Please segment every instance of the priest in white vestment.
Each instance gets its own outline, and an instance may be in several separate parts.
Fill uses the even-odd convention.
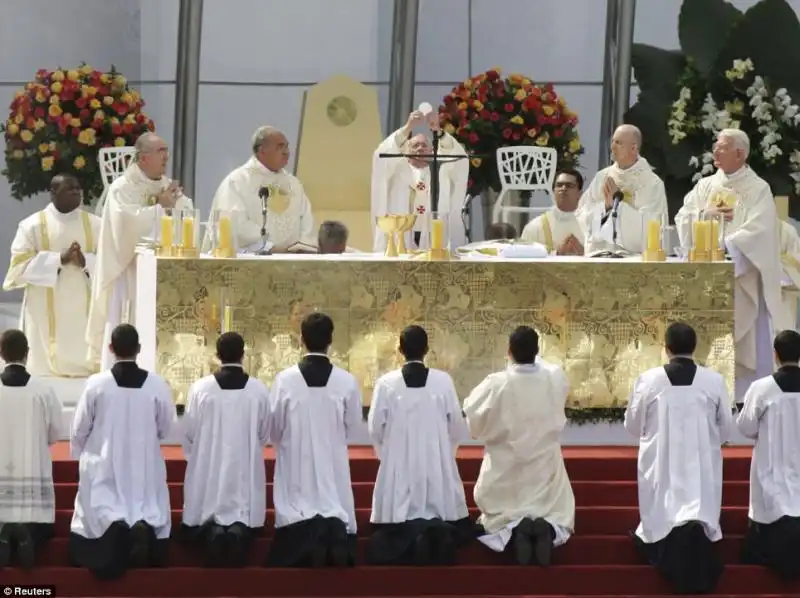
[[[645,219],[666,219],[668,208],[664,184],[644,157],[639,154],[642,142],[641,132],[635,126],[626,124],[617,128],[612,137],[611,152],[614,164],[598,172],[581,198],[578,210],[587,234],[585,253],[590,255],[608,251],[614,252],[621,250],[636,254],[643,251],[643,230]],[[616,229],[616,248],[614,233]]]
[[[247,559],[247,550],[255,535],[264,527],[266,511],[266,483],[264,459],[264,448],[268,441],[269,394],[264,384],[256,378],[249,377],[243,368],[245,349],[244,339],[237,332],[226,332],[219,337],[216,344],[216,355],[222,365],[217,372],[196,382],[190,389],[182,423],[184,431],[183,447],[187,463],[184,484],[183,529],[186,539],[202,548],[209,566],[245,566]]]
[[[466,158],[452,161],[452,156],[466,156],[466,151],[454,137],[440,130],[437,112],[426,115],[419,111],[411,113],[405,125],[385,139],[374,152],[372,174],[371,220],[374,227],[374,252],[384,252],[386,247],[386,235],[377,228],[376,217],[390,214],[414,214],[418,216],[413,227],[406,235],[406,247],[411,248],[428,248],[425,239],[430,231],[430,216],[433,209],[431,201],[431,180],[430,159],[433,149],[430,141],[425,134],[413,135],[413,127],[427,123],[432,135],[440,136],[439,151],[444,160],[440,165],[438,211],[447,214],[449,238],[444,239],[445,244],[454,249],[465,244],[466,240],[465,228],[462,219],[462,211],[466,198],[470,162]],[[380,158],[380,153],[397,154],[416,154],[424,157],[418,158]]]
[[[569,255],[578,256],[584,254],[585,231],[582,220],[577,217],[577,210],[584,183],[583,176],[575,169],[564,169],[557,173],[554,184],[555,205],[550,209],[530,222],[524,227],[520,239],[525,242],[542,244],[546,247],[549,253],[564,256]]]
[[[526,326],[520,326],[511,335],[509,341],[509,364],[506,370],[488,375],[465,399],[463,407],[472,437],[485,445],[485,454],[474,492],[474,499],[481,512],[478,522],[486,532],[479,540],[494,551],[504,551],[510,541],[515,560],[521,565],[536,564],[545,567],[550,565],[554,547],[565,543],[574,531],[575,499],[561,453],[560,437],[566,422],[565,405],[569,390],[568,382],[561,368],[538,359],[539,341],[537,332]]]
[[[135,158],[123,175],[110,184],[102,209],[102,220],[97,248],[97,263],[92,283],[92,300],[85,337],[89,347],[89,360],[97,368],[104,371],[114,363],[113,355],[108,349],[111,332],[118,323],[135,321],[136,292],[136,245],[145,238],[155,239],[157,220],[165,207],[186,210],[193,208],[192,201],[184,195],[177,182],[170,180],[165,174],[170,152],[165,141],[151,132],[137,138]]]
[[[273,490],[276,529],[267,564],[277,567],[347,567],[355,564],[357,526],[350,474],[348,442],[357,436],[362,423],[362,404],[358,380],[348,372],[332,364],[327,354],[333,339],[333,322],[326,314],[313,313],[304,318],[301,328],[303,344],[308,352],[298,364],[279,373],[273,382],[270,394],[270,442],[275,446],[276,456]]]
[[[368,427],[380,464],[373,493],[371,522],[374,529],[366,559],[375,565],[441,565],[454,563],[458,546],[473,535],[462,483],[456,461],[456,449],[466,438],[466,427],[453,380],[447,372],[429,368],[423,363],[428,351],[428,335],[423,328],[413,325],[404,329],[399,338],[399,351],[407,361],[401,368],[384,375],[376,382],[368,418]]]
[[[171,516],[165,464],[160,442],[167,437],[175,422],[175,409],[170,388],[162,377],[137,367],[136,358],[140,350],[139,337],[135,327],[122,323],[111,332],[112,350],[117,360],[111,369],[90,377],[77,406],[72,425],[70,444],[72,457],[79,461],[79,482],[70,532],[70,554],[74,564],[88,569],[101,578],[119,577],[129,568],[139,568],[163,564],[171,528]]]
[[[95,272],[96,243],[100,230],[100,218],[81,208],[83,194],[78,180],[70,175],[55,175],[50,184],[51,203],[44,209],[24,219],[19,225],[11,247],[11,261],[3,285],[3,290],[24,289],[20,327],[26,334],[31,349],[27,365],[29,373],[37,376],[85,378],[94,370],[87,358],[87,346],[84,339],[90,306],[91,287]]]
[[[745,398],[744,407],[738,416],[737,425],[742,435],[755,440],[750,472],[749,527],[745,540],[743,556],[746,563],[766,565],[784,579],[796,579],[800,573],[800,481],[796,473],[800,468],[800,334],[791,330],[779,332],[774,342],[775,357],[780,366],[774,374],[755,381],[750,387]]]
[[[669,325],[665,333],[665,349],[670,360],[667,365],[648,370],[636,380],[627,406],[624,423],[626,430],[639,440],[638,475],[640,523],[634,537],[637,547],[646,559],[657,568],[679,593],[706,593],[714,588],[724,567],[712,544],[721,540],[720,518],[722,489],[722,444],[727,441],[733,426],[732,413],[725,381],[720,374],[696,364],[693,359],[697,344],[696,332],[688,325],[678,322]]]
[[[0,471],[4,472],[0,480],[0,570],[13,562],[27,569],[34,566],[37,545],[52,537],[55,514],[55,498],[50,447],[58,441],[62,416],[62,406],[53,389],[27,372],[25,363],[29,354],[29,345],[24,333],[18,330],[6,330],[0,337],[0,356],[6,364],[0,375]]]
[[[311,246],[315,244],[316,231],[310,202],[299,179],[286,170],[290,154],[289,144],[285,135],[275,127],[265,126],[257,129],[252,138],[252,156],[246,163],[230,172],[218,187],[211,206],[212,215],[217,210],[235,213],[235,231],[238,250],[245,252],[270,250],[275,253],[283,253],[299,242]],[[212,239],[210,229],[204,238],[203,249],[206,253],[212,249]]]
[[[775,201],[768,183],[759,177],[746,163],[750,148],[750,143],[746,133],[737,129],[721,130],[714,146],[715,174],[701,179],[685,198],[683,206],[674,218],[682,247],[691,246],[693,221],[698,218],[724,218],[724,245],[735,264],[735,303],[736,403],[741,402],[748,387],[756,379],[769,375],[774,369],[772,346],[773,332],[790,328],[791,320],[783,303],[781,281],[783,277],[776,228],[777,215]]]
[[[783,276],[781,281],[782,291],[781,295],[787,319],[786,324],[790,330],[795,330],[797,326],[798,299],[800,298],[800,236],[795,226],[785,220],[779,220],[778,227],[779,250],[781,258]]]

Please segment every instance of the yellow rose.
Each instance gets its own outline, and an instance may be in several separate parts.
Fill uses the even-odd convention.
[[[90,65],[86,64],[81,67],[80,70],[82,74],[87,75],[91,74],[94,70]]]
[[[61,93],[61,92],[63,88],[62,84],[57,81],[52,83],[51,88],[52,92],[57,94]]]
[[[547,116],[551,116],[555,111],[555,110],[552,105],[547,104],[542,106],[542,110],[545,115]]]
[[[33,139],[33,133],[29,130],[25,129],[20,132],[20,137],[23,142],[28,143]]]
[[[114,101],[113,97],[109,96],[105,96],[103,99],[103,103],[107,106],[111,106],[112,105]]]
[[[43,143],[38,146],[39,153],[45,154],[49,152],[49,144],[45,143]]]
[[[17,125],[21,125],[24,121],[25,120],[23,115],[19,113],[14,116],[14,121]]]
[[[532,82],[531,80],[527,78],[523,78],[521,82],[523,86],[527,86],[532,84]]]
[[[110,123],[113,125],[120,124],[120,122],[118,118],[117,117],[113,117],[110,119]]]
[[[78,142],[84,145],[91,146],[96,143],[96,134],[94,129],[83,129],[78,136]]]
[[[581,143],[579,138],[577,137],[576,137],[569,141],[568,148],[570,152],[574,153],[578,152],[581,148]]]
[[[462,102],[457,105],[458,110],[467,110],[468,106],[466,102]]]
[[[60,106],[56,104],[51,104],[49,108],[48,112],[51,117],[55,118],[61,115],[62,114],[62,110]]]
[[[34,128],[37,132],[38,131],[45,127],[45,123],[43,119],[38,119],[35,121]]]
[[[118,137],[114,139],[114,145],[118,147],[122,147],[126,145],[126,143],[125,139],[121,137]]]
[[[125,86],[127,83],[127,79],[121,75],[117,75],[114,80],[114,84],[121,87]]]
[[[520,102],[524,101],[527,97],[527,92],[523,89],[518,89],[514,96],[514,99]]]
[[[24,156],[24,152],[21,150],[17,149],[12,152],[12,157],[16,159],[22,159]]]
[[[51,105],[56,105],[60,103],[60,98],[57,94],[53,94],[52,96],[51,94],[49,101]]]
[[[107,84],[110,82],[110,78],[108,74],[102,74],[100,78],[101,83],[106,84]]]
[[[50,142],[48,145],[50,150],[53,151],[56,149],[56,145],[58,145],[54,142]]]
[[[93,97],[96,95],[97,91],[96,87],[84,85],[82,88],[82,95],[85,97]]]
[[[77,70],[69,70],[67,74],[67,78],[71,81],[77,81],[79,78],[79,74]]]
[[[476,111],[480,111],[484,109],[484,107],[483,103],[478,100],[474,100],[473,106]]]
[[[43,91],[37,91],[35,98],[37,102],[43,103],[48,100],[47,99]]]
[[[133,103],[132,99],[132,95],[126,92],[121,95],[121,101],[127,104],[132,105]]]
[[[19,131],[19,127],[17,124],[13,123],[9,123],[7,126],[7,131],[11,136],[15,136]]]
[[[510,119],[510,122],[514,124],[520,125],[524,123],[524,119],[520,116],[516,115]]]
[[[471,164],[475,167],[477,168],[481,166],[482,163],[482,159],[478,158],[475,158],[471,160]]]
[[[81,169],[85,166],[86,162],[85,158],[83,156],[79,155],[73,160],[73,165],[76,169],[80,170]]]
[[[93,98],[90,102],[89,104],[90,108],[95,110],[99,109],[102,105],[100,101],[95,98]]]
[[[135,124],[136,120],[136,118],[134,114],[129,114],[125,117],[124,122],[130,124]]]
[[[46,172],[52,170],[54,163],[54,159],[52,156],[42,157],[41,164],[42,170]]]
[[[134,90],[132,92],[131,90],[131,95],[134,102],[138,102],[141,98],[138,92]]]
[[[103,120],[105,119],[105,115],[103,111],[99,110],[94,113],[94,119],[97,120]]]
[[[54,71],[52,74],[51,79],[54,81],[63,81],[65,77],[63,72],[59,70],[60,71]]]
[[[541,146],[545,146],[548,144],[549,140],[549,134],[546,132],[541,135],[535,140],[535,144]]]
[[[69,125],[75,128],[79,128],[81,127],[81,123],[80,119],[76,118],[72,118],[74,119],[71,119]]]

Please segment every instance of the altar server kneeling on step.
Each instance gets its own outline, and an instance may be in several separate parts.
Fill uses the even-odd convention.
[[[79,462],[79,481],[70,533],[70,554],[75,565],[89,569],[97,576],[103,578],[119,577],[128,569],[162,565],[171,528],[171,516],[165,464],[160,442],[167,437],[174,423],[175,411],[169,386],[162,377],[137,367],[136,358],[140,350],[139,336],[133,325],[121,324],[112,331],[110,348],[116,360],[110,370],[90,376],[75,412],[71,434],[71,453]]]
[[[420,326],[409,326],[400,334],[399,351],[407,359],[402,368],[382,376],[376,383],[368,420],[369,429],[380,463],[373,497],[371,521],[374,527],[367,558],[371,564],[420,565],[453,564],[459,543],[474,536],[456,460],[456,450],[467,434],[453,379],[446,372],[426,367],[423,361],[428,351],[428,335]]]
[[[774,342],[775,357],[780,366],[777,372],[754,382],[746,393],[744,407],[738,418],[737,424],[741,434],[756,440],[752,457],[750,483],[749,529],[745,539],[743,554],[746,563],[767,565],[783,578],[797,578],[800,574],[800,481],[796,474],[800,466],[800,335],[791,329],[778,334]]]
[[[25,365],[29,351],[28,340],[21,330],[7,330],[0,337],[0,356],[7,365],[0,375],[0,467],[4,471],[0,481],[0,568],[8,566],[14,559],[21,567],[30,568],[34,564],[36,546],[53,536],[55,509],[52,465],[49,446],[58,441],[62,414],[62,406],[52,388],[29,374]]]
[[[349,464],[348,441],[356,437],[362,422],[362,406],[359,385],[354,376],[331,363],[327,353],[332,343],[334,326],[332,320],[323,313],[312,313],[303,320],[301,327],[302,342],[308,352],[298,364],[281,372],[275,377],[270,394],[270,442],[275,446],[276,456],[273,496],[276,530],[266,565],[278,567],[301,567],[354,566],[357,528]]]
[[[554,547],[564,544],[573,532],[575,509],[574,496],[561,453],[560,436],[566,422],[565,405],[569,390],[567,379],[561,369],[538,358],[539,346],[538,334],[530,327],[520,326],[511,334],[509,342],[509,364],[505,371],[490,374],[465,399],[463,407],[472,437],[485,444],[485,454],[474,492],[475,501],[481,512],[478,522],[486,532],[478,540],[496,552],[505,551],[510,542],[516,562],[521,565],[536,564],[549,567]]]
[[[266,508],[266,482],[264,458],[264,448],[268,440],[269,392],[263,383],[245,373],[242,364],[245,351],[244,339],[237,332],[226,332],[219,337],[216,344],[216,354],[222,365],[215,374],[202,378],[191,387],[183,420],[184,435],[183,446],[187,462],[184,486],[183,527],[185,539],[204,548],[207,565],[212,566],[245,566],[248,547],[255,534],[264,527]]]
[[[673,586],[677,593],[705,593],[713,590],[723,570],[723,564],[712,545],[722,539],[720,520],[722,486],[722,445],[728,438],[733,425],[732,410],[725,381],[720,374],[696,364],[692,357],[698,343],[695,331],[686,323],[671,323],[665,332],[665,349],[670,360],[668,364],[647,371],[636,379],[627,407],[624,424],[627,431],[639,439],[638,470],[639,506],[641,521],[633,537],[639,551]]]

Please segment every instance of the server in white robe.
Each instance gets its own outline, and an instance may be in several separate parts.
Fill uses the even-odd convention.
[[[583,176],[576,169],[563,169],[557,173],[554,184],[555,205],[549,210],[528,223],[523,230],[521,237],[521,241],[539,243],[545,246],[550,254],[554,253],[558,255],[584,255],[585,232],[582,220],[577,217],[577,210],[584,183]]]
[[[308,352],[298,364],[279,373],[273,381],[270,394],[270,442],[275,446],[276,458],[273,491],[276,530],[267,564],[276,567],[298,567],[353,566],[355,562],[357,524],[351,483],[348,444],[358,433],[362,424],[362,405],[359,384],[352,374],[333,365],[327,354],[333,339],[333,322],[326,314],[312,313],[304,319],[301,328],[303,344]]]
[[[784,579],[796,579],[800,574],[800,480],[795,473],[800,470],[800,355],[800,334],[792,330],[779,332],[774,341],[776,361],[781,365],[775,373],[753,383],[747,392],[743,410],[739,413],[737,424],[740,432],[747,437],[755,440],[750,473],[749,527],[743,547],[744,562],[768,566]]]
[[[465,150],[455,138],[440,130],[437,113],[426,115],[419,111],[411,112],[406,124],[383,141],[374,152],[372,174],[371,221],[375,223],[377,217],[389,214],[416,214],[417,219],[411,231],[406,234],[406,246],[410,248],[425,245],[423,238],[429,231],[430,214],[432,210],[430,158],[380,158],[379,154],[416,154],[427,157],[433,152],[431,142],[425,134],[413,135],[413,128],[426,122],[432,135],[440,136],[439,148],[444,161],[440,164],[438,212],[447,213],[449,237],[444,240],[454,249],[465,244],[466,236],[461,214],[466,198],[470,162],[466,159],[451,161],[453,156],[466,156]],[[375,226],[373,235],[375,252],[384,252],[386,247],[386,235]]]
[[[399,338],[399,351],[407,361],[401,368],[384,375],[376,382],[368,418],[368,427],[380,464],[373,493],[371,521],[374,529],[366,559],[372,564],[417,565],[453,564],[459,544],[475,535],[469,519],[463,485],[456,462],[456,449],[466,438],[466,427],[453,380],[446,372],[428,368],[424,362],[428,349],[428,336],[423,328],[413,325],[404,329]]]
[[[122,323],[111,332],[111,348],[117,360],[110,370],[90,377],[77,406],[72,425],[70,444],[72,456],[79,461],[79,481],[70,534],[70,555],[76,565],[89,569],[99,578],[119,577],[129,568],[163,565],[171,526],[171,515],[165,463],[160,444],[168,435],[174,423],[175,411],[170,388],[162,377],[137,367],[136,358],[140,350],[138,333],[132,325]]]
[[[216,354],[222,365],[217,372],[196,382],[190,389],[182,423],[184,431],[183,447],[187,463],[184,484],[183,529],[185,540],[202,548],[208,566],[242,566],[246,563],[248,549],[254,536],[264,527],[266,512],[266,485],[264,448],[268,440],[269,395],[266,386],[256,378],[249,377],[242,367],[245,351],[244,339],[237,332],[226,332],[219,337],[216,344]]]
[[[713,590],[723,570],[722,562],[715,553],[713,544],[721,539],[720,518],[722,486],[722,444],[726,442],[733,426],[732,411],[725,382],[720,374],[695,364],[693,357],[697,343],[696,333],[688,324],[678,322],[669,325],[665,333],[665,349],[670,360],[667,365],[646,371],[636,381],[627,406],[624,423],[626,430],[639,440],[638,469],[639,506],[641,521],[635,532],[634,539],[639,550],[648,561],[657,568],[679,593],[704,593]]]
[[[626,124],[617,128],[612,137],[611,152],[614,163],[598,172],[581,198],[578,211],[587,235],[585,249],[586,255],[597,255],[604,252],[622,250],[634,254],[642,252],[644,218],[666,218],[668,209],[664,183],[654,171],[645,158],[639,154],[642,142],[641,131],[632,125]],[[616,229],[616,247],[614,233]]]
[[[4,472],[0,480],[0,569],[14,562],[25,568],[34,566],[36,547],[52,536],[55,513],[55,501],[51,459],[49,447],[59,439],[62,414],[62,405],[51,387],[30,375],[25,365],[29,352],[28,342],[23,332],[18,330],[6,330],[0,337],[0,356],[6,364],[0,375],[0,471]]]
[[[506,370],[488,375],[462,403],[472,437],[485,444],[485,454],[474,492],[474,499],[481,512],[478,522],[485,532],[478,540],[497,552],[511,548],[517,564],[550,566],[554,547],[565,543],[574,531],[575,501],[561,451],[560,436],[566,422],[565,405],[569,390],[567,378],[559,367],[538,359],[539,339],[535,329],[521,325],[509,336],[509,364]]]
[[[87,346],[84,339],[90,306],[91,286],[95,270],[96,241],[99,237],[100,218],[80,208],[83,196],[79,181],[71,175],[55,175],[50,184],[51,203],[44,209],[24,219],[19,225],[11,247],[11,260],[3,285],[3,290],[24,289],[20,327],[25,333],[31,346],[27,366],[30,373],[37,376],[72,377],[84,378],[92,374],[92,366],[87,359]]]
[[[270,249],[276,253],[285,252],[298,242],[314,246],[316,232],[311,204],[299,179],[286,170],[290,154],[289,144],[285,135],[275,127],[265,126],[257,129],[252,138],[252,157],[244,164],[227,175],[218,188],[212,202],[211,211],[219,210],[235,213],[235,231],[237,238],[237,246],[240,251],[256,251],[262,249]],[[207,252],[213,247],[210,229],[204,239],[203,250]]]
[[[137,138],[135,158],[123,175],[111,184],[101,209],[102,219],[97,249],[96,273],[92,281],[92,296],[88,324],[85,335],[89,348],[89,359],[95,369],[106,370],[115,362],[109,348],[111,331],[121,322],[135,322],[136,294],[136,245],[145,238],[156,239],[157,219],[165,207],[183,210],[193,209],[192,201],[184,195],[178,183],[165,176],[169,155],[168,146],[164,140],[152,133],[147,133]]]
[[[781,281],[783,276],[776,225],[777,215],[775,201],[768,183],[751,170],[747,163],[751,143],[745,132],[735,129],[720,131],[714,146],[715,174],[701,179],[685,198],[683,206],[676,215],[675,223],[683,247],[691,246],[693,221],[697,218],[725,218],[722,234],[725,248],[734,262],[736,384],[735,391],[736,403],[741,402],[749,385],[756,379],[769,375],[774,371],[772,343],[774,332],[791,328],[791,320],[783,302]]]
[[[781,294],[786,316],[786,323],[790,330],[795,330],[797,322],[798,302],[800,295],[800,236],[795,226],[784,220],[779,220],[778,228],[779,249],[782,267]]]

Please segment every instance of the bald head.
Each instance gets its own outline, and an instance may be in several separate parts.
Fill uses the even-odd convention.
[[[141,135],[136,141],[134,146],[136,151],[135,156],[135,161],[147,177],[154,180],[158,180],[165,174],[169,157],[169,153],[168,146],[165,140],[152,132],[148,132]]]
[[[289,144],[285,134],[275,127],[271,126],[262,126],[255,131],[252,138],[252,148],[253,154],[265,167],[274,172],[277,172],[285,168],[288,163],[290,152]]]
[[[639,154],[642,141],[642,136],[640,130],[633,125],[627,124],[623,124],[616,129],[612,137],[611,149],[612,157],[617,166],[624,169],[633,165],[639,158]]]

